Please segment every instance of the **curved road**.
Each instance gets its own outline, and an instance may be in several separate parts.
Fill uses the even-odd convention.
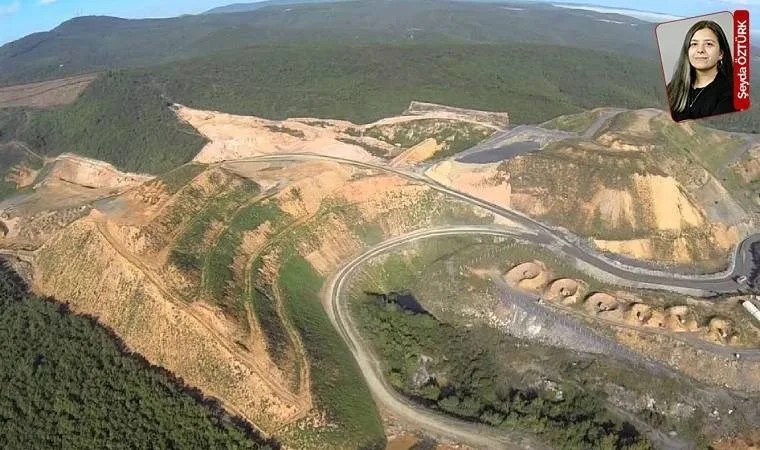
[[[405,422],[435,435],[479,448],[524,449],[535,449],[544,448],[542,444],[534,442],[526,435],[516,432],[507,432],[463,421],[440,414],[415,404],[396,392],[386,381],[379,361],[364,342],[351,316],[344,291],[346,283],[360,266],[376,256],[417,240],[438,236],[470,234],[482,235],[507,236],[533,240],[536,235],[521,229],[511,229],[486,226],[453,226],[418,231],[390,239],[372,248],[348,263],[330,278],[322,294],[322,302],[333,324],[346,342],[355,358],[375,399],[379,406],[392,412]],[[760,350],[740,350],[723,348],[718,351],[729,356],[740,352],[745,359],[760,360]],[[714,351],[720,346],[713,346],[708,343],[696,343],[690,342]],[[661,334],[659,330],[636,330]]]
[[[438,234],[462,234],[467,227],[455,230],[428,230],[407,235],[389,240],[366,252],[346,265],[330,278],[322,294],[323,304],[333,324],[346,342],[355,358],[378,406],[390,411],[404,422],[415,426],[439,438],[446,438],[478,448],[514,450],[523,449],[528,450],[549,449],[542,444],[534,442],[530,437],[521,433],[500,431],[483,425],[462,421],[419,406],[400,395],[385,380],[379,361],[363,342],[348,310],[343,291],[346,282],[357,268],[370,259],[399,245]],[[478,234],[490,234],[487,230],[475,229]],[[503,229],[500,234],[506,234]]]
[[[437,436],[468,444],[476,448],[541,449],[545,447],[526,435],[516,432],[508,433],[481,425],[460,421],[414,404],[397,393],[386,381],[378,361],[361,339],[342,296],[345,284],[356,268],[369,259],[396,246],[435,235],[472,233],[498,235],[515,235],[564,253],[585,270],[594,269],[602,271],[617,284],[642,288],[666,289],[697,296],[712,296],[718,293],[734,292],[740,287],[733,279],[736,275],[749,273],[752,267],[751,255],[748,250],[751,243],[760,242],[760,235],[753,235],[739,245],[730,263],[729,269],[721,273],[699,276],[680,275],[630,266],[607,258],[580,245],[580,238],[560,232],[518,212],[489,203],[465,193],[451,189],[420,174],[378,164],[312,154],[281,154],[260,156],[236,160],[231,163],[317,160],[337,162],[373,170],[393,173],[416,182],[423,183],[438,191],[511,220],[522,228],[509,230],[504,227],[453,227],[447,230],[426,230],[391,239],[375,247],[347,264],[329,280],[323,293],[323,304],[333,324],[346,342],[355,358],[376,401],[381,408],[390,411],[404,422],[415,426]]]
[[[669,290],[692,296],[709,297],[724,293],[737,292],[741,286],[733,279],[738,275],[749,275],[753,265],[749,249],[752,244],[760,241],[760,234],[753,235],[744,240],[737,248],[726,271],[707,275],[686,275],[655,270],[629,265],[609,258],[582,245],[582,239],[565,231],[552,228],[519,212],[490,203],[468,194],[454,190],[420,174],[379,164],[313,154],[292,153],[292,154],[265,155],[214,164],[221,165],[249,162],[293,161],[316,160],[337,162],[364,168],[392,173],[419,183],[423,183],[434,189],[457,199],[482,208],[494,214],[508,219],[536,233],[535,242],[553,247],[576,259],[579,266],[583,271],[597,270],[606,274],[613,282],[625,286],[637,288]]]

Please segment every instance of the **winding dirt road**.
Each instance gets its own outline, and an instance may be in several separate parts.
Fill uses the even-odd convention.
[[[323,289],[321,301],[333,324],[346,342],[355,358],[378,405],[396,415],[406,423],[425,430],[429,433],[479,448],[524,449],[538,449],[544,447],[527,436],[516,432],[507,432],[462,421],[436,413],[413,403],[396,392],[385,379],[381,365],[360,335],[357,327],[350,314],[345,290],[346,284],[357,269],[372,258],[418,240],[434,237],[461,235],[485,235],[530,238],[536,235],[522,229],[485,226],[451,226],[417,231],[390,239],[368,250],[344,266],[330,278]],[[743,358],[760,360],[760,350],[743,350],[723,348],[704,342],[701,346],[720,353],[730,355],[741,352]],[[681,339],[673,334],[654,329],[635,329],[642,333],[664,334]],[[632,328],[623,324],[623,328]]]

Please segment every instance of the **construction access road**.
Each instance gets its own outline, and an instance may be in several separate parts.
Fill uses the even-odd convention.
[[[554,229],[519,212],[496,205],[452,189],[411,170],[405,170],[384,165],[313,154],[280,154],[255,157],[216,164],[227,165],[242,162],[289,162],[315,160],[330,161],[382,172],[389,172],[418,183],[424,184],[455,199],[480,207],[515,224],[514,228],[499,226],[465,226],[434,230],[422,230],[385,241],[348,263],[330,278],[322,293],[322,302],[332,322],[343,338],[354,356],[378,406],[405,423],[439,437],[481,448],[495,449],[544,449],[544,445],[525,434],[500,430],[455,419],[414,404],[395,391],[384,378],[381,366],[359,334],[350,314],[345,300],[344,289],[354,270],[375,256],[419,239],[445,235],[475,234],[504,236],[509,235],[546,247],[574,262],[577,267],[596,276],[602,276],[609,282],[629,287],[671,290],[689,295],[709,297],[722,293],[736,292],[741,286],[735,280],[738,275],[748,275],[752,269],[752,259],[749,250],[753,243],[760,241],[760,235],[754,235],[739,244],[725,272],[707,275],[686,275],[663,272],[624,264],[610,259],[584,246],[581,239],[566,232]],[[755,351],[747,351],[745,356],[760,357]]]

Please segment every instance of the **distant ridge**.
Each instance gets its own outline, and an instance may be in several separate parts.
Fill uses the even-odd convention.
[[[253,11],[266,7],[273,6],[281,6],[303,4],[330,3],[344,2],[349,0],[266,0],[262,1],[245,3],[236,3],[211,9],[201,14],[214,14],[237,13]]]

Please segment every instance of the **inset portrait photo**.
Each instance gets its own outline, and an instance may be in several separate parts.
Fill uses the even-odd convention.
[[[734,18],[731,12],[721,12],[713,14],[658,24],[656,34],[662,66],[668,103],[674,121],[704,118],[737,111],[734,102]]]

